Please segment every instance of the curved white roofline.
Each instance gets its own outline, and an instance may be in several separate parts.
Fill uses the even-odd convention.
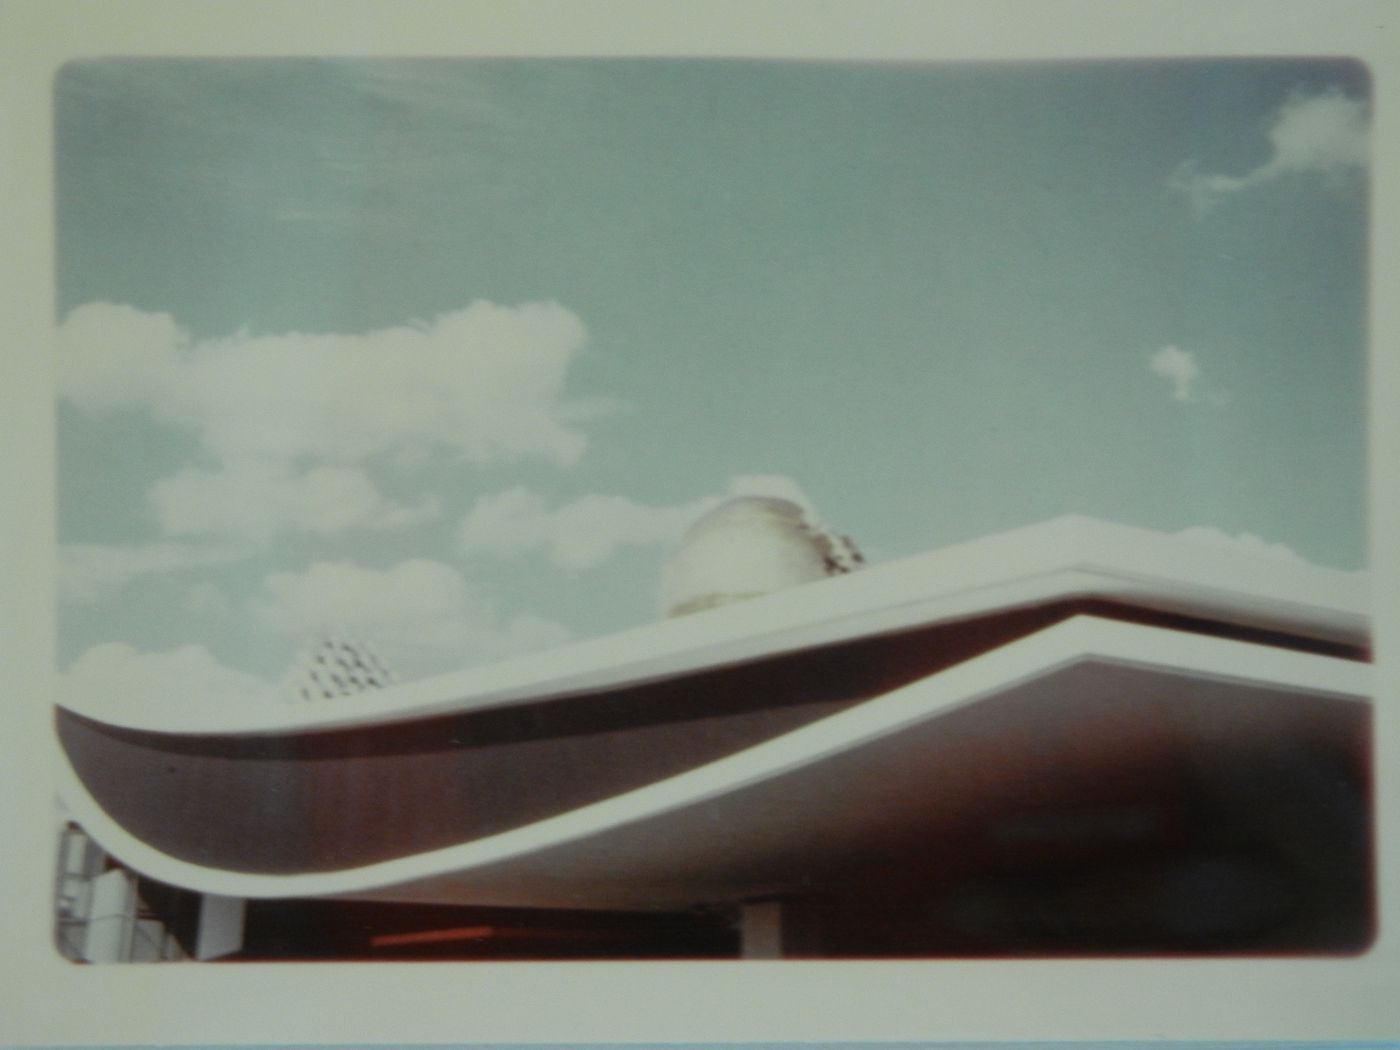
[[[475,869],[508,867],[545,851],[588,851],[588,841],[645,820],[691,808],[873,744],[914,726],[1079,663],[1091,662],[1154,671],[1205,683],[1235,683],[1293,694],[1365,703],[1370,696],[1371,666],[1353,661],[1079,615],[935,674],[780,736],[663,780],[538,822],[455,846],[353,869],[286,876],[242,873],[205,867],[176,859],[135,838],[110,818],[84,787],[65,758],[61,763],[60,795],[76,820],[127,864],[156,879],[214,894],[255,898],[335,895],[413,897],[412,885],[467,877]]]
[[[279,733],[348,727],[587,693],[628,683],[640,683],[795,650],[1048,602],[1090,596],[1118,599],[1163,612],[1191,615],[1334,642],[1366,644],[1369,625],[1365,575],[1206,545],[1196,540],[1075,516],[1067,516],[713,609],[513,659],[316,704],[231,710],[192,703],[181,712],[162,712],[158,722],[139,714],[73,709],[112,726],[175,733]]]

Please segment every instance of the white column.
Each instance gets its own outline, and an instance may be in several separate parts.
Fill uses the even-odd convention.
[[[91,883],[91,902],[83,951],[84,958],[89,962],[102,963],[123,961],[129,958],[135,919],[136,897],[134,882],[128,873],[121,869],[113,869],[98,876]]]
[[[784,955],[783,905],[778,900],[743,903],[740,912],[740,925],[741,959],[780,959]]]
[[[199,960],[208,960],[238,951],[243,946],[245,903],[243,898],[206,895],[201,899],[194,957]]]

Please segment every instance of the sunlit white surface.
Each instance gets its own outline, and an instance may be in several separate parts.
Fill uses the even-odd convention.
[[[1193,690],[1204,689],[1226,705],[1232,689],[1266,687],[1287,696],[1369,702],[1371,667],[1351,661],[1078,615],[995,650],[784,735],[647,786],[528,825],[448,848],[342,871],[284,876],[249,874],[207,868],[174,859],[136,839],[108,817],[65,763],[61,791],[76,819],[125,862],[158,879],[215,894],[251,897],[350,895],[409,900],[462,900],[464,892],[479,903],[538,903],[558,898],[566,882],[573,900],[590,884],[600,888],[595,903],[612,906],[675,902],[680,882],[695,877],[694,865],[686,861],[696,843],[711,842],[713,863],[725,853],[703,804],[728,797],[735,815],[749,813],[741,795],[843,755],[894,739],[895,757],[909,770],[921,764],[903,751],[921,747],[916,733],[901,745],[899,735],[921,724],[932,726],[938,717],[1078,666],[1100,666],[1173,676]],[[771,824],[771,805],[752,810],[753,828],[726,818],[719,830],[725,840],[759,842],[771,839],[790,819]],[[847,821],[824,828],[820,811],[790,835],[840,850]],[[922,770],[922,789],[912,799],[937,800]],[[736,885],[722,888],[738,896],[750,887]],[[917,803],[908,810],[909,820],[921,817]],[[1056,690],[1047,693],[1051,718]]]
[[[523,657],[313,705],[189,705],[185,711],[162,707],[159,718],[136,708],[79,711],[107,724],[175,733],[288,732],[369,724],[589,692],[628,682],[638,683],[828,643],[1076,597],[1114,598],[1164,612],[1174,612],[1331,641],[1365,645],[1368,638],[1367,587],[1364,575],[1243,553],[1168,535],[1080,517],[1063,518],[792,587],[740,602]]]

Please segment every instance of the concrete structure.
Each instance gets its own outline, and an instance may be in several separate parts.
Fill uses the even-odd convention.
[[[978,955],[1140,952],[1344,952],[1362,949],[1373,933],[1370,667],[1364,578],[1079,518],[1067,518],[506,663],[261,715],[192,707],[179,725],[116,724],[58,709],[66,806],[106,848],[149,879],[248,902],[247,956],[311,956]]]

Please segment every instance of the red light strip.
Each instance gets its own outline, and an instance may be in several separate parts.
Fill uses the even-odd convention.
[[[489,939],[497,933],[496,928],[491,926],[474,926],[378,935],[371,938],[370,945],[377,947],[384,947],[452,941]]]

